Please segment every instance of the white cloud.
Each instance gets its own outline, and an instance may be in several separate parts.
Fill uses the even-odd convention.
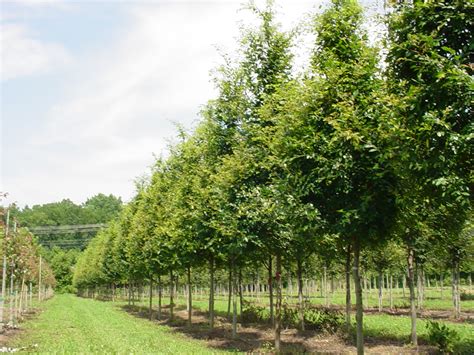
[[[167,139],[175,136],[174,120],[188,129],[196,119],[201,105],[215,95],[209,73],[221,60],[215,46],[230,52],[235,48],[239,30],[236,21],[240,19],[247,23],[252,16],[244,11],[236,11],[242,7],[240,0],[236,2],[172,1],[150,1],[137,4],[123,3],[123,10],[130,10],[130,21],[117,30],[116,40],[105,44],[98,50],[94,48],[67,62],[64,79],[65,94],[59,96],[48,112],[41,112],[47,124],[34,133],[35,138],[24,143],[14,153],[20,161],[31,161],[12,171],[4,179],[7,190],[21,203],[42,203],[67,197],[79,202],[98,192],[120,194],[127,200],[133,193],[133,179],[144,173],[153,162],[153,152],[159,155],[166,149]],[[17,53],[42,53],[49,59],[37,60],[36,66],[30,63],[29,70],[23,69],[24,75],[45,71],[54,63],[64,63],[68,56],[60,47],[35,40],[24,28],[18,27],[16,37],[31,45],[22,47],[37,50],[17,49]],[[282,14],[279,18],[286,28],[296,25],[298,19],[315,6],[315,1],[295,1],[285,0],[279,9]]]
[[[0,69],[0,76],[3,81],[24,76],[39,74],[66,64],[70,58],[66,50],[59,44],[44,42],[33,37],[27,27],[17,24],[0,24],[0,56],[1,60]]]

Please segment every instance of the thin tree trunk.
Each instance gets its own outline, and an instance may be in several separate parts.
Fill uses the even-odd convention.
[[[14,325],[14,275],[13,271],[14,265],[12,262],[11,267],[10,286],[10,324],[13,325]]]
[[[268,282],[269,290],[270,313],[270,320],[273,327],[274,325],[274,312],[273,293],[273,281],[272,262],[272,257],[270,254],[269,258],[268,271],[269,278]]]
[[[169,318],[171,322],[172,321],[174,320],[174,285],[173,272],[171,268],[170,273],[170,296],[170,314]]]
[[[153,318],[153,316],[152,311],[153,311],[152,307],[153,289],[153,281],[152,277],[150,277],[149,292],[149,319],[152,320]]]
[[[329,305],[328,291],[327,282],[327,268],[325,265],[323,269],[324,273],[324,288],[325,304],[327,308]]]
[[[209,324],[211,331],[214,327],[214,260],[213,256],[211,256],[210,263],[210,282],[209,303]]]
[[[305,330],[304,311],[303,290],[302,268],[302,263],[301,259],[297,259],[297,263],[298,293],[299,310],[299,314],[301,330],[303,331]]]
[[[293,289],[292,284],[291,271],[290,264],[288,265],[287,280],[287,293],[286,291],[287,298],[287,302],[289,303],[292,297]]]
[[[369,292],[367,278],[365,275],[363,278],[364,283],[364,287],[365,303],[364,307],[368,307],[368,298]]]
[[[231,291],[232,297],[232,337],[234,340],[237,336],[237,309],[236,288],[237,284],[236,286],[237,280],[236,282],[235,267],[235,263],[234,259],[232,259],[231,266],[231,281],[232,281],[231,285],[231,289],[234,289]]]
[[[187,268],[187,280],[188,286],[187,284],[188,294],[188,303],[187,301],[188,309],[188,326],[191,326],[192,324],[192,292],[191,273],[191,268],[189,265]]]
[[[228,301],[227,316],[228,320],[230,317],[231,307],[232,297],[233,291],[232,293],[233,283],[233,279],[232,260],[229,265],[228,285]]]
[[[2,284],[0,302],[0,324],[3,329],[4,325],[3,319],[4,317],[4,310],[6,294],[6,285],[7,265],[7,258],[5,254],[3,257],[2,282]]]
[[[346,256],[345,271],[345,278],[346,286],[345,284],[346,294],[346,327],[348,332],[350,331],[351,327],[351,280],[350,276],[351,272],[350,267],[351,269],[351,248],[349,243],[347,246]]]
[[[456,259],[453,263],[452,274],[452,294],[454,309],[454,317],[455,319],[459,319],[460,315],[460,307],[459,286],[459,263]]]
[[[389,285],[389,296],[390,310],[394,309],[393,308],[393,296],[392,292],[393,284],[393,278],[392,274],[390,274]]]
[[[383,308],[383,275],[381,270],[379,270],[378,277],[378,311],[381,312],[382,312]]]
[[[240,316],[242,319],[243,301],[242,282],[242,273],[241,268],[239,268],[238,279],[238,288],[239,298],[240,312]]]
[[[406,276],[404,272],[402,279],[402,295],[404,299],[406,296],[406,291],[405,293],[406,286],[406,282],[407,274]]]
[[[256,299],[258,303],[260,300],[260,289],[261,285],[260,284],[259,269],[257,269],[256,278]]]
[[[157,319],[160,320],[161,320],[162,316],[162,290],[161,275],[159,275],[158,278],[158,308]]]
[[[458,305],[457,313],[459,316],[460,318],[461,308],[460,290],[459,288],[460,284],[460,275],[459,260],[456,265],[457,273],[456,271],[457,277],[456,276],[457,284],[457,307]]]
[[[361,283],[359,271],[360,263],[360,246],[359,242],[356,237],[354,240],[354,264],[353,268],[354,274],[353,276],[354,280],[356,300],[356,321],[357,325],[356,334],[357,351],[358,355],[363,355],[364,353],[363,323],[363,315],[362,292]]]
[[[277,294],[276,306],[275,329],[275,349],[278,354],[281,349],[281,321],[282,299],[282,280],[281,275],[282,271],[281,264],[281,255],[277,253],[276,260],[276,268]]]
[[[416,325],[417,317],[415,300],[414,269],[414,250],[410,245],[408,248],[408,256],[407,260],[408,266],[408,285],[410,293],[410,304],[411,326],[411,341],[413,346],[418,346],[417,339]]]
[[[443,295],[444,283],[444,275],[445,274],[441,273],[440,278],[440,298],[443,299]]]

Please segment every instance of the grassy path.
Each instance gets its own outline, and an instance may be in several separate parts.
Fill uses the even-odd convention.
[[[156,353],[170,354],[185,353],[201,354],[218,353],[219,350],[208,348],[204,342],[187,338],[167,327],[158,325],[143,319],[136,318],[120,310],[115,304],[79,298],[72,295],[57,295],[44,305],[44,311],[36,319],[26,322],[23,326],[24,331],[10,344],[15,347],[27,347],[35,352],[74,353]]]

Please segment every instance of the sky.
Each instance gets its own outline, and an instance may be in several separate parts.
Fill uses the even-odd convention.
[[[134,180],[148,172],[157,156],[166,156],[167,148],[176,135],[178,125],[190,130],[199,120],[199,113],[203,106],[217,94],[212,81],[212,72],[223,62],[222,53],[232,54],[236,51],[241,26],[255,24],[254,15],[243,9],[245,2],[226,0],[100,0],[0,0],[0,192],[7,192],[9,197],[0,204],[16,203],[21,206],[59,201],[67,197],[78,204],[98,193],[113,194],[127,201],[135,194]],[[327,0],[276,0],[277,18],[285,29],[290,29],[326,4]]]

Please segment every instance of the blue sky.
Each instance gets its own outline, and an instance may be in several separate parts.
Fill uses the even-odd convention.
[[[223,62],[217,48],[231,54],[238,38],[240,23],[253,23],[252,15],[242,10],[242,1],[167,0],[120,1],[0,0],[1,50],[1,137],[0,152],[1,162],[0,191],[9,193],[8,202],[31,205],[69,198],[78,203],[99,192],[118,195],[127,201],[134,193],[134,179],[147,172],[154,160],[154,155],[162,155],[175,135],[177,122],[189,129],[197,122],[199,109],[215,95],[209,72]],[[324,0],[276,0],[280,22],[289,29],[307,14],[317,9]]]

